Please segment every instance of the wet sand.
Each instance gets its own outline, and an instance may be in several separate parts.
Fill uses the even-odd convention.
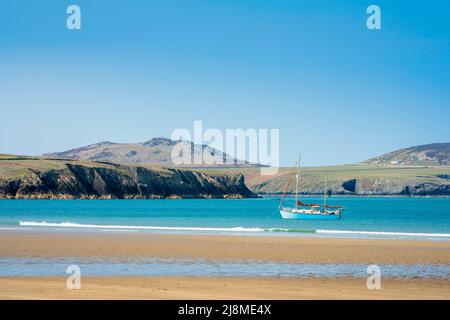
[[[197,258],[221,260],[258,260],[299,263],[313,263],[422,264],[437,264],[450,265],[450,241],[389,240],[375,239],[342,239],[305,237],[259,236],[183,235],[128,233],[51,233],[12,231],[2,230],[0,234],[0,257],[111,257],[118,258],[122,257]]]
[[[435,264],[450,265],[450,241],[387,240],[377,239],[342,239],[309,237],[259,236],[184,235],[127,233],[50,233],[40,232],[1,230],[0,235],[0,257],[11,258],[16,257],[39,258],[65,257],[134,258],[186,258],[229,261],[266,261],[300,263],[422,264]],[[450,279],[382,279],[381,290],[369,290],[366,286],[366,278],[297,278],[237,277],[233,278],[215,277],[133,277],[125,276],[91,277],[83,276],[81,290],[67,290],[64,277],[0,277],[0,299],[450,299]]]
[[[430,280],[414,279],[402,280],[386,279],[381,281],[381,289],[368,290],[366,286],[366,279],[350,278],[327,279],[321,278],[292,279],[268,278],[222,278],[200,277],[82,277],[80,290],[70,290],[66,288],[66,278],[60,277],[22,277],[18,278],[0,278],[0,299],[178,299],[182,300],[191,299],[450,299],[450,280]]]

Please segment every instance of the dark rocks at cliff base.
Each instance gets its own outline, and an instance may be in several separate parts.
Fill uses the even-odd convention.
[[[345,181],[342,183],[342,187],[345,191],[352,192],[356,192],[356,186],[357,180],[355,179],[352,179]]]
[[[139,167],[117,165],[113,166],[90,166],[66,163],[64,169],[43,171],[31,170],[24,176],[10,179],[0,178],[0,198],[23,199],[139,199],[166,198],[246,198],[257,197],[245,185],[244,178],[241,174],[235,175],[212,176],[199,172],[186,170],[158,168],[154,169]]]

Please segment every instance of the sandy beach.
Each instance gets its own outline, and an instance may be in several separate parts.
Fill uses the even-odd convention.
[[[195,258],[229,260],[258,260],[300,263],[365,263],[422,264],[437,264],[450,265],[450,241],[389,240],[379,239],[342,239],[330,238],[261,236],[187,235],[129,233],[51,233],[7,231],[1,231],[0,236],[0,257],[147,257],[170,258]]]
[[[60,277],[22,277],[20,278],[0,278],[0,299],[182,299],[311,299],[450,299],[450,282],[445,280],[425,280],[417,279],[401,280],[389,279],[383,280],[381,290],[368,290],[364,279],[349,278],[329,279],[316,278],[296,279],[270,278],[222,278],[200,277],[83,277],[81,290],[68,290],[65,284],[66,278]]]
[[[303,263],[321,263],[404,264],[450,265],[450,241],[393,240],[371,239],[343,239],[304,237],[195,235],[127,233],[51,233],[2,230],[0,237],[0,257],[9,258],[95,257],[100,258],[184,258],[227,261],[265,261]],[[0,277],[0,299],[450,299],[450,279],[405,279],[383,278],[381,290],[369,290],[366,286],[366,278],[298,278],[244,277],[120,276],[82,276],[82,290],[68,290],[65,285],[66,277]]]

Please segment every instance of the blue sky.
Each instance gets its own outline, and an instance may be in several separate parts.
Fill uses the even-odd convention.
[[[33,154],[64,150],[105,140],[117,142],[142,142],[156,136],[169,136],[175,128],[193,129],[193,120],[202,120],[205,128],[280,128],[281,165],[291,165],[300,151],[305,165],[352,163],[399,148],[420,144],[450,141],[450,5],[448,1],[352,1],[348,0],[322,1],[186,0],[182,1],[44,0],[1,0],[0,5],[0,153]],[[66,29],[66,7],[71,4],[80,5],[82,13],[82,30],[72,31]],[[371,4],[379,4],[382,14],[382,30],[371,31],[366,28],[366,8]]]

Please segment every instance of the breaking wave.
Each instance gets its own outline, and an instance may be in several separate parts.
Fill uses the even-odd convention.
[[[425,233],[403,232],[366,231],[343,230],[309,229],[270,228],[250,227],[202,227],[177,227],[155,226],[118,225],[108,225],[84,224],[69,222],[56,223],[28,221],[20,221],[19,226],[38,227],[69,228],[97,229],[120,230],[143,230],[166,231],[220,232],[255,233],[265,232],[279,233],[310,233],[343,236],[364,236],[395,237],[432,238],[450,238],[450,234],[446,233]]]

